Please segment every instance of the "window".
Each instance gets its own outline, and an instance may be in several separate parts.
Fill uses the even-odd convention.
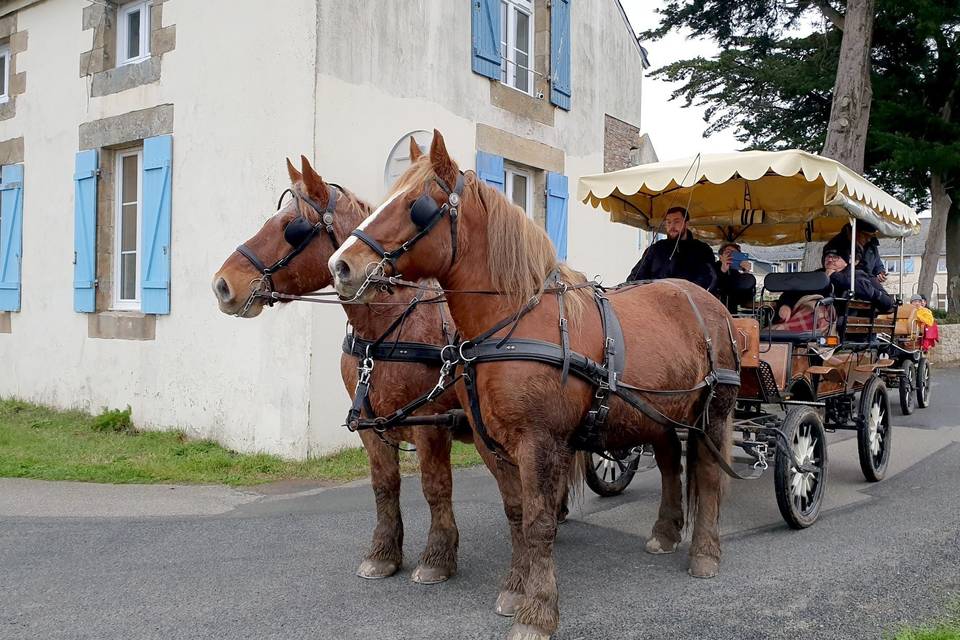
[[[384,172],[384,184],[388,191],[396,181],[406,170],[410,165],[410,140],[412,136],[423,153],[428,153],[432,139],[432,133],[424,130],[417,130],[404,135],[396,143],[388,156]]]
[[[941,293],[937,295],[937,308],[945,312],[948,311],[947,297],[947,293]]]
[[[115,228],[114,309],[140,310],[140,299],[139,274],[140,270],[140,233],[142,194],[141,170],[142,164],[142,150],[118,152],[116,170],[116,207]]]
[[[501,14],[500,18],[501,32],[501,82],[526,93],[532,94],[533,88],[532,53],[533,31],[533,0],[501,0]]]
[[[798,272],[801,270],[801,261],[786,261],[784,264],[784,272],[791,272],[789,273]]]
[[[522,209],[528,217],[533,218],[533,177],[530,172],[520,169],[509,167],[505,171],[505,192],[508,199]]]
[[[118,11],[118,29],[117,66],[140,62],[150,57],[149,49],[150,33],[150,1],[139,0],[121,5]]]
[[[0,49],[0,103],[6,103],[9,99],[9,86],[10,54],[10,48],[3,45]]]
[[[947,257],[943,256],[938,259],[937,266],[937,273],[947,273],[946,258]]]
[[[886,259],[884,260],[886,272],[889,274],[899,273],[899,259]]]

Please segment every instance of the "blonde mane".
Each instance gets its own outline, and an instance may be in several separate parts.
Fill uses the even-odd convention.
[[[559,268],[560,280],[568,284],[579,284],[587,281],[583,274],[572,269],[558,259],[554,246],[544,229],[535,223],[517,206],[508,200],[500,191],[478,179],[475,173],[468,171],[466,187],[475,191],[478,199],[487,210],[487,260],[495,290],[506,296],[511,306],[520,306],[533,296],[542,294],[546,279],[554,269]],[[578,317],[582,309],[583,302],[590,297],[589,289],[575,289],[570,292],[566,298],[571,316]]]
[[[518,308],[534,296],[542,294],[546,277],[559,266],[561,280],[569,284],[578,284],[587,281],[583,274],[573,270],[558,260],[553,244],[544,230],[530,219],[522,210],[507,199],[500,191],[478,179],[473,171],[465,173],[465,191],[470,191],[487,212],[487,261],[494,290],[502,294],[511,307]],[[398,179],[391,190],[390,195],[420,188],[435,176],[429,157],[425,155],[415,161]],[[591,296],[589,289],[575,289],[566,296],[567,306],[571,316],[578,317],[585,301]]]

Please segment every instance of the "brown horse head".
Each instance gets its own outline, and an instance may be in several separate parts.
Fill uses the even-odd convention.
[[[265,299],[250,297],[254,290],[300,295],[330,286],[333,280],[325,265],[337,247],[369,212],[371,207],[345,190],[325,182],[302,155],[300,172],[287,159],[287,166],[293,197],[250,238],[229,256],[214,276],[212,285],[221,312],[248,318],[260,315]],[[333,214],[329,233],[323,219],[325,213]],[[287,229],[290,224],[299,225],[300,234],[296,233],[297,228]],[[332,211],[326,212],[335,196],[336,200]],[[288,262],[274,266],[292,254]],[[270,270],[269,277],[264,276],[262,269]]]
[[[331,257],[329,264],[338,292],[344,297],[353,297],[361,288],[372,268],[382,262],[385,273],[398,272],[408,279],[437,278],[445,287],[453,277],[462,285],[468,282],[504,293],[511,302],[526,299],[542,287],[544,278],[559,262],[547,234],[496,189],[480,181],[474,172],[462,173],[447,152],[442,135],[436,129],[429,154],[418,158],[400,178],[388,200],[360,225],[361,238],[352,237]],[[424,214],[424,195],[436,205],[436,220]],[[458,190],[459,203],[454,219],[451,201]]]

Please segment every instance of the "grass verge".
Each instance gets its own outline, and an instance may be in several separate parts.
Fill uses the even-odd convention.
[[[289,461],[270,454],[241,454],[227,449],[210,440],[191,440],[181,432],[137,431],[130,419],[129,411],[105,411],[98,416],[76,411],[59,411],[15,400],[0,400],[0,477],[9,477],[113,483],[193,483],[244,486],[291,479],[343,482],[364,477],[369,473],[367,458],[362,448],[350,448],[331,455],[299,461]],[[454,467],[474,466],[482,462],[474,447],[455,442],[452,458]],[[417,472],[416,454],[401,454],[403,473]]]
[[[934,621],[926,625],[901,629],[893,636],[893,640],[960,640],[960,598],[955,598],[948,603],[946,615],[940,617]]]

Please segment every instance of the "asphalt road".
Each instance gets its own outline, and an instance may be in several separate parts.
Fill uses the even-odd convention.
[[[482,469],[457,473],[454,504],[461,533],[460,574],[446,584],[427,587],[411,584],[408,578],[425,538],[427,511],[416,478],[403,482],[407,565],[395,578],[370,583],[353,577],[373,527],[372,495],[367,485],[332,488],[275,487],[271,495],[213,487],[114,487],[0,480],[0,639],[366,638],[502,638],[510,623],[492,612],[498,581],[508,563],[508,534],[494,483]],[[561,529],[557,545],[562,617],[556,640],[611,638],[879,638],[903,624],[929,621],[960,595],[960,370],[937,370],[932,407],[905,418],[895,411],[895,449],[888,478],[877,485],[864,483],[858,467],[855,440],[839,433],[831,445],[828,497],[821,519],[807,531],[790,531],[779,518],[771,478],[733,484],[724,508],[724,562],[721,577],[706,582],[686,576],[686,544],[673,556],[650,556],[642,550],[660,498],[658,473],[641,474],[622,497],[602,499],[585,494]]]

